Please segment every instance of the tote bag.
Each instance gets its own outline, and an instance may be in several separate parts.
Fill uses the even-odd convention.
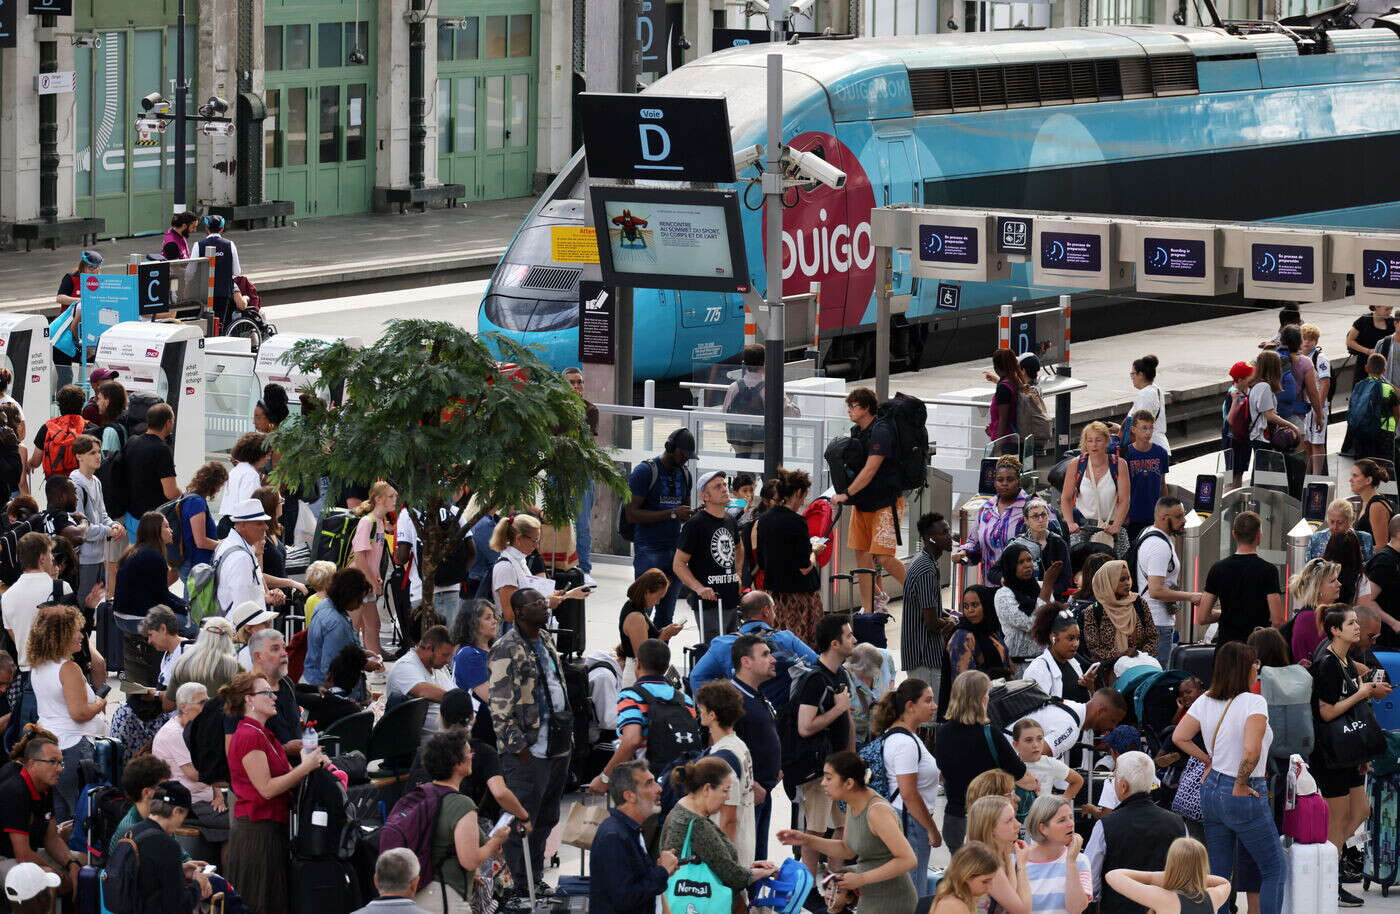
[[[672,914],[731,914],[733,890],[720,881],[708,864],[697,862],[680,866],[668,880],[666,892],[663,896]],[[696,822],[692,821],[688,826],[680,858],[686,859],[691,857],[691,838]]]
[[[1317,720],[1316,741],[1322,762],[1329,769],[1344,769],[1360,766],[1384,754],[1386,747],[1385,735],[1376,718],[1371,702],[1363,700],[1354,705],[1344,713],[1330,721]],[[1339,664],[1343,670],[1342,699],[1360,689],[1359,679],[1350,663],[1343,664],[1328,650],[1322,662]]]

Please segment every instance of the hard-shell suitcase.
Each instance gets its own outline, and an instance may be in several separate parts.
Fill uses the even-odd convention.
[[[1400,691],[1394,691],[1386,698],[1371,701],[1378,722],[1383,729],[1389,731],[1400,730]],[[1400,651],[1376,651],[1375,655],[1386,672],[1386,681],[1393,685],[1400,681]]]
[[[1338,859],[1335,847],[1329,843],[1315,844],[1294,844],[1284,847],[1286,873],[1283,902],[1283,910],[1300,914],[1336,914],[1338,907]]]
[[[1182,670],[1199,679],[1206,686],[1210,686],[1217,647],[1213,644],[1202,643],[1178,644],[1173,647],[1169,657],[1168,669]]]
[[[100,870],[91,864],[82,866],[77,877],[75,901],[77,914],[102,914],[101,889]]]
[[[1368,834],[1362,871],[1364,888],[1369,889],[1372,883],[1379,884],[1383,897],[1388,897],[1389,890],[1400,878],[1400,773],[1391,773],[1371,778],[1370,813],[1367,830]]]
[[[336,860],[304,860],[292,858],[290,868],[291,911],[314,912],[318,914],[349,914],[363,905],[353,864],[348,861]]]

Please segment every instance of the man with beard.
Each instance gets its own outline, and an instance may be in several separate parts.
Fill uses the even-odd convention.
[[[609,816],[598,828],[592,844],[592,873],[590,881],[590,909],[593,914],[634,914],[653,911],[656,897],[665,891],[668,878],[677,869],[678,861],[674,851],[664,849],[655,863],[646,850],[641,825],[659,810],[661,787],[643,760],[635,760],[620,764],[614,769],[608,785],[608,791],[613,803]]]

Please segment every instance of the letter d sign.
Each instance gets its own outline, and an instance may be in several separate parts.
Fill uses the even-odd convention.
[[[644,123],[638,125],[640,147],[643,159],[649,162],[663,162],[669,157],[671,149],[671,142],[668,132],[659,124]]]

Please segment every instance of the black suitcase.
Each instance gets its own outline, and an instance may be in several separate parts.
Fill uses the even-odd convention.
[[[291,910],[321,914],[349,914],[363,905],[355,869],[351,861],[333,860],[304,860],[292,858],[290,871]]]
[[[122,630],[117,624],[113,609],[113,602],[109,599],[101,602],[94,611],[97,648],[107,662],[109,672],[122,673],[124,669],[124,643]]]
[[[1217,646],[1209,643],[1196,643],[1194,644],[1176,644],[1170,653],[1168,667],[1169,669],[1185,671],[1197,678],[1208,688],[1211,681]]]
[[[103,914],[103,907],[101,897],[101,870],[89,864],[81,867],[78,875],[76,884],[75,907],[77,914]]]
[[[582,656],[586,649],[585,601],[581,599],[564,600],[553,611],[559,629],[556,640],[556,647],[560,654]],[[585,580],[583,571],[576,567],[555,571],[552,575],[557,592],[563,593],[583,585]]]

